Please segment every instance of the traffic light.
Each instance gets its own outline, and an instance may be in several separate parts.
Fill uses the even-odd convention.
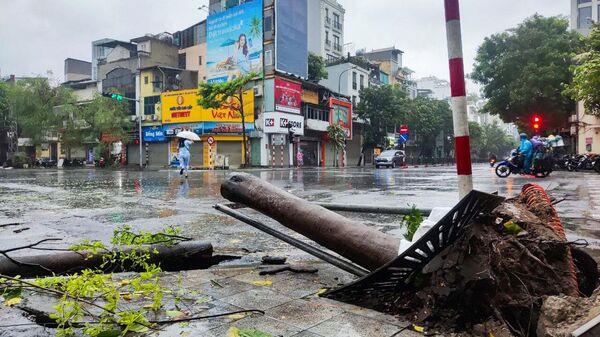
[[[536,132],[540,131],[542,124],[542,118],[538,115],[534,115],[532,118],[532,127],[535,132]]]
[[[123,95],[116,93],[102,93],[102,96],[115,100],[121,102],[124,100]]]

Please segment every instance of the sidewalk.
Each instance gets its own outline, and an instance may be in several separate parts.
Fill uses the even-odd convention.
[[[409,330],[400,331],[410,323],[389,315],[343,303],[318,297],[317,293],[328,287],[334,287],[351,281],[354,277],[330,265],[319,262],[311,262],[310,266],[320,269],[316,274],[298,274],[287,271],[275,275],[259,276],[257,267],[236,267],[189,271],[165,275],[164,281],[172,285],[180,276],[181,287],[189,291],[194,291],[206,296],[207,301],[194,310],[202,310],[198,314],[212,314],[247,309],[255,309],[264,310],[266,314],[232,315],[220,318],[192,322],[183,326],[176,324],[166,327],[164,331],[153,335],[157,337],[199,336],[212,337],[226,337],[229,328],[253,328],[275,336],[316,337],[362,337],[421,336]]]

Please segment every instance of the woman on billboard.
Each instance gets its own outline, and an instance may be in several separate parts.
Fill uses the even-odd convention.
[[[236,44],[236,48],[234,52],[234,58],[235,64],[239,67],[241,75],[242,74],[248,73],[250,70],[249,64],[249,60],[248,43],[246,35],[243,33],[239,35],[238,40]]]

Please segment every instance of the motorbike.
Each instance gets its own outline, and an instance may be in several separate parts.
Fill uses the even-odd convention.
[[[496,175],[501,178],[506,178],[512,174],[522,174],[524,173],[521,167],[521,163],[523,162],[523,155],[516,152],[512,152],[510,157],[498,163],[495,170]],[[552,165],[547,159],[543,158],[534,158],[531,172],[535,177],[539,178],[543,178],[548,176],[552,171]]]
[[[566,165],[568,171],[590,170],[594,170],[600,174],[600,161],[598,157],[599,156],[587,154],[583,154],[572,157],[567,161]]]

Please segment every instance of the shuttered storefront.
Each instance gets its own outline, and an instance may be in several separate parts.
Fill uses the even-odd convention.
[[[217,155],[223,155],[229,157],[229,166],[235,168],[240,167],[242,163],[242,143],[239,141],[218,141],[217,148]]]

